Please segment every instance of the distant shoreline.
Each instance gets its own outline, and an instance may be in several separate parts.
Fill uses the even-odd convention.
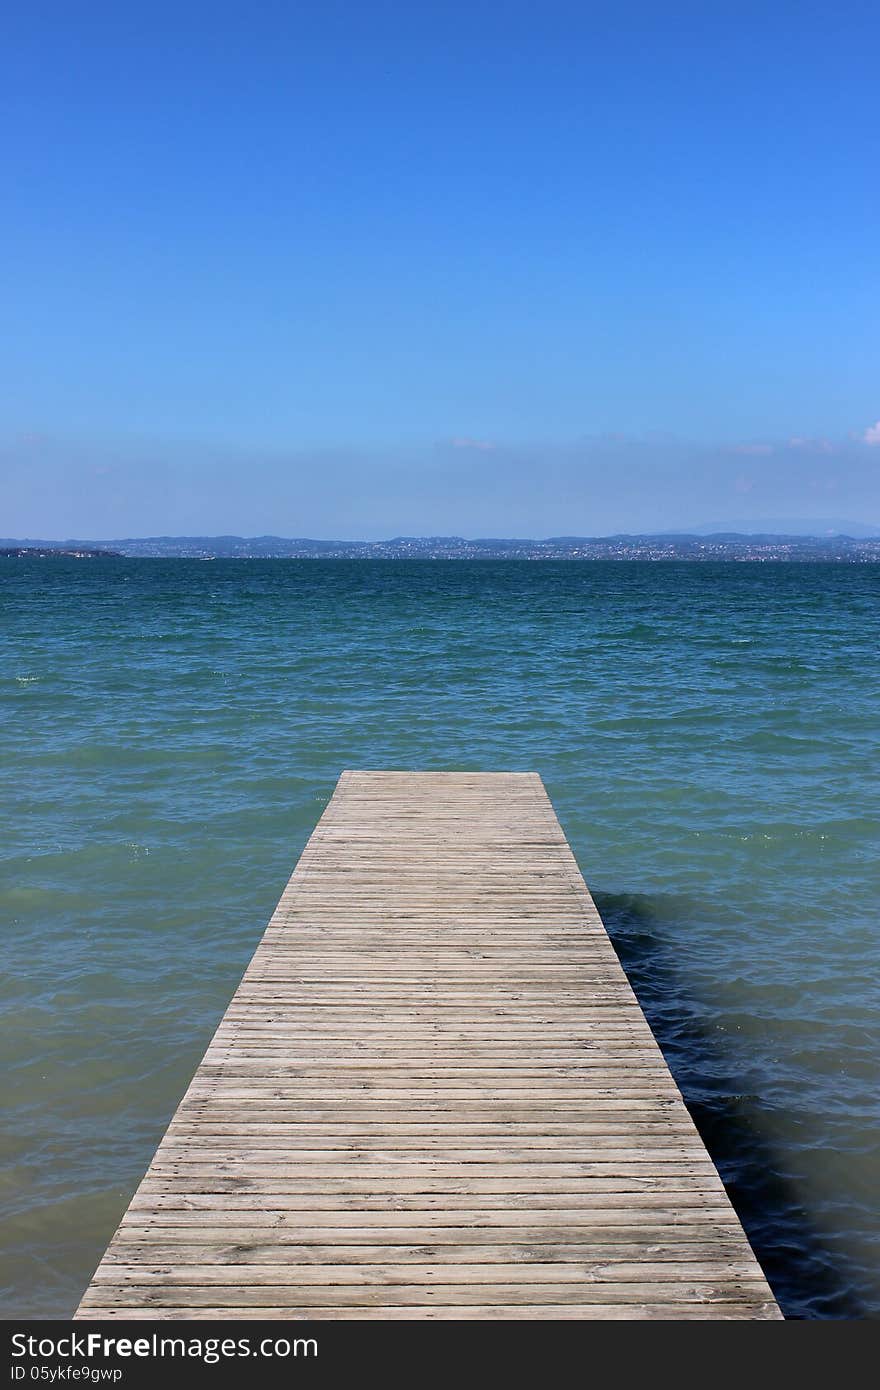
[[[25,545],[0,547],[0,558],[108,558],[123,558],[121,551],[100,547],[74,547],[50,544],[38,546]]]
[[[233,536],[128,538],[106,542],[78,541],[7,540],[0,542],[0,558],[149,558],[213,560],[246,559],[529,560],[770,561],[880,562],[880,537],[825,536],[723,533],[711,534],[618,535],[603,537],[559,537],[542,540],[497,538],[467,539],[460,537],[398,537],[383,541],[323,541],[267,536],[251,538]]]

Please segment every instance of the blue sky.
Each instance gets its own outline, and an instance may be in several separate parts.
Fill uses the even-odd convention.
[[[649,529],[752,516],[844,517],[880,523],[880,196],[878,192],[880,11],[874,3],[679,3],[372,3],[52,4],[31,0],[7,17],[0,74],[4,170],[0,532],[6,535],[95,536],[228,531],[335,537],[400,533],[549,534]]]

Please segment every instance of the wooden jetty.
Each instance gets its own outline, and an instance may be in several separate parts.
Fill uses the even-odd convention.
[[[344,772],[202,1061],[79,1306],[79,1318],[778,1319],[778,1307],[619,963],[537,773]]]

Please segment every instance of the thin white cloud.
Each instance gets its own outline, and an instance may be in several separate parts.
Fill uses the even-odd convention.
[[[792,449],[802,449],[817,453],[830,454],[835,452],[835,445],[827,438],[793,436],[788,441],[788,447]]]
[[[476,439],[468,437],[454,437],[451,442],[453,447],[457,449],[471,449],[486,452],[494,451],[497,446],[494,442]]]
[[[880,446],[880,419],[876,423],[866,429],[862,437],[865,443],[874,446]]]

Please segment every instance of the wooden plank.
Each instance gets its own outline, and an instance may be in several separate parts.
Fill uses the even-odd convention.
[[[539,1285],[498,1283],[488,1279],[479,1283],[428,1285],[382,1283],[378,1286],[310,1284],[281,1281],[273,1285],[245,1284],[232,1280],[225,1286],[195,1282],[189,1285],[160,1279],[151,1282],[145,1278],[141,1284],[91,1285],[90,1300],[101,1306],[114,1306],[127,1310],[135,1307],[183,1304],[192,1307],[192,1315],[201,1317],[206,1306],[222,1306],[224,1296],[233,1304],[251,1308],[251,1317],[262,1317],[263,1306],[285,1306],[291,1315],[317,1305],[358,1307],[363,1314],[382,1318],[387,1308],[429,1303],[433,1296],[442,1304],[457,1305],[521,1306],[523,1318],[530,1315],[525,1310],[545,1301],[560,1304],[651,1302],[659,1307],[665,1302],[681,1303],[690,1300],[704,1305],[704,1316],[713,1317],[715,1304],[759,1301],[767,1287],[762,1278],[751,1281],[681,1281],[661,1286],[649,1281],[598,1284],[585,1280],[571,1284],[560,1282]]]
[[[537,773],[344,772],[201,1063],[79,1306],[79,1317],[246,1318],[778,1318],[778,1308],[620,965]]]
[[[206,1264],[183,1262],[176,1256],[157,1263],[148,1260],[104,1262],[94,1278],[95,1286],[111,1286],[117,1292],[127,1287],[232,1286],[239,1294],[243,1287],[292,1286],[296,1292],[305,1285],[330,1287],[367,1285],[399,1290],[399,1286],[492,1283],[527,1285],[532,1294],[539,1284],[654,1284],[709,1283],[762,1288],[762,1276],[754,1274],[751,1260],[721,1259],[703,1262],[688,1260],[655,1262],[648,1255],[631,1262],[582,1262],[555,1259],[545,1264],[536,1259],[510,1263],[473,1262],[460,1264],[395,1261],[387,1264],[378,1259],[350,1264],[327,1260],[305,1265],[284,1261],[272,1264],[212,1261]]]
[[[775,1303],[740,1299],[735,1303],[713,1303],[711,1312],[692,1298],[684,1303],[643,1303],[571,1305],[540,1304],[529,1307],[513,1306],[447,1306],[436,1304],[429,1306],[385,1307],[377,1314],[359,1307],[326,1307],[311,1305],[303,1310],[268,1305],[258,1308],[229,1304],[199,1307],[197,1313],[183,1301],[179,1305],[122,1307],[104,1306],[97,1302],[86,1316],[93,1319],[108,1320],[118,1319],[171,1320],[198,1318],[213,1320],[238,1320],[255,1318],[284,1321],[341,1320],[379,1316],[383,1321],[398,1320],[571,1320],[595,1319],[608,1320],[689,1320],[710,1317],[714,1320],[746,1320],[776,1318],[779,1314]]]
[[[129,1209],[213,1211],[212,1220],[219,1219],[218,1214],[247,1211],[257,1221],[259,1213],[297,1212],[322,1213],[372,1213],[428,1211],[463,1212],[504,1211],[513,1218],[515,1213],[556,1210],[555,1220],[562,1220],[561,1211],[601,1209],[603,1222],[618,1217],[628,1220],[640,1208],[662,1210],[664,1221],[673,1221],[678,1214],[691,1216],[690,1207],[714,1218],[719,1211],[729,1214],[729,1204],[725,1196],[657,1178],[651,1188],[619,1179],[591,1183],[589,1192],[567,1192],[537,1191],[527,1193],[505,1192],[412,1192],[396,1190],[359,1193],[340,1191],[336,1183],[328,1193],[293,1191],[248,1190],[240,1184],[231,1184],[229,1191],[204,1190],[181,1184],[161,1183],[147,1186],[146,1178],[132,1199]],[[627,1194],[623,1201],[617,1200],[621,1191]]]

